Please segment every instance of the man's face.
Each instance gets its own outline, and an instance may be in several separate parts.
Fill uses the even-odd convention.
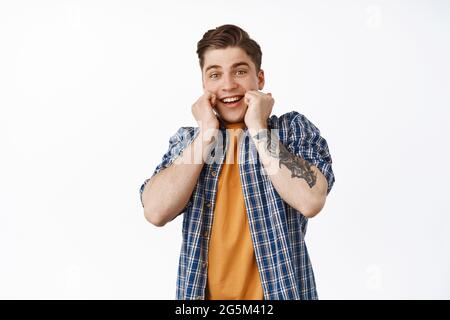
[[[243,49],[236,47],[229,47],[224,49],[211,49],[205,52],[204,59],[204,65],[202,73],[203,88],[215,94],[217,98],[215,108],[223,120],[228,123],[243,122],[247,108],[243,97],[248,90],[262,90],[264,85],[264,73],[261,69],[257,76],[255,65]],[[227,97],[234,97],[235,95],[242,99],[235,103],[226,103],[222,100]]]

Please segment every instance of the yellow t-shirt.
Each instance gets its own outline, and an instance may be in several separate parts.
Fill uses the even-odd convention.
[[[206,295],[206,300],[233,300],[237,299],[258,300],[263,300],[263,292],[253,247],[244,199],[240,180],[238,158],[238,140],[243,131],[237,130],[245,128],[245,122],[230,124],[226,126],[230,135],[230,144],[219,176],[213,220],[208,255],[208,267]]]

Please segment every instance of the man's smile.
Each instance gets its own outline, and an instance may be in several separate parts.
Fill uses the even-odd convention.
[[[243,101],[244,96],[240,95],[236,95],[238,96],[234,96],[221,99],[219,101],[223,104],[228,107],[235,107],[240,105],[241,101]]]

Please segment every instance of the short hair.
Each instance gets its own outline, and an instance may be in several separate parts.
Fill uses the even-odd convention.
[[[204,34],[202,39],[197,44],[197,53],[201,70],[203,70],[204,64],[204,55],[207,50],[212,49],[224,49],[228,47],[239,47],[245,51],[255,65],[257,74],[260,71],[262,58],[262,52],[260,46],[255,40],[251,39],[248,33],[238,26],[230,24],[225,24],[214,29],[210,29]]]

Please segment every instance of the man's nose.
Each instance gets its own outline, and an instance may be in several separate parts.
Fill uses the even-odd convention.
[[[225,90],[228,90],[236,88],[237,84],[233,76],[234,75],[226,75],[222,78],[224,79],[223,85],[223,89]]]

